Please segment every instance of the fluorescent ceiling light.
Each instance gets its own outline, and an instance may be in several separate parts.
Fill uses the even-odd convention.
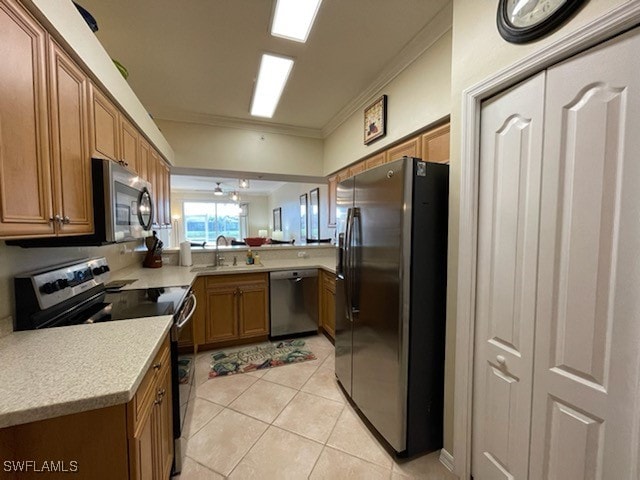
[[[263,54],[260,66],[258,77],[255,88],[251,108],[251,115],[256,116],[271,118],[274,113],[287,80],[290,72],[294,63],[292,59],[268,54]]]
[[[271,33],[274,36],[281,37],[302,43],[306,42],[322,0],[277,0],[275,12],[272,24]]]

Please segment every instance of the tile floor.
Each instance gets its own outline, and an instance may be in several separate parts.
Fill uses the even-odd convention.
[[[334,378],[334,347],[323,335],[305,338],[317,360],[222,378],[208,379],[210,352],[200,352],[195,364],[195,388],[188,408],[182,442],[185,459],[179,480],[240,479],[332,479],[382,479],[405,480],[409,478],[431,480],[448,480],[456,478],[438,461],[438,452],[403,462],[394,460],[377,442],[345,399]]]

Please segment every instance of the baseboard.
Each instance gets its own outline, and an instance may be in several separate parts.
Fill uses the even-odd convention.
[[[454,466],[454,460],[452,455],[447,451],[443,448],[440,452],[439,460],[449,471],[453,472]]]

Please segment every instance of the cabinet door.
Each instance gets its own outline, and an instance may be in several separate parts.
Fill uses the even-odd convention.
[[[419,137],[415,137],[391,148],[387,152],[387,161],[389,162],[397,160],[404,156],[415,157],[421,157],[421,146]]]
[[[322,293],[321,298],[321,308],[322,328],[333,338],[335,338],[335,283],[329,280],[328,275],[323,271]]]
[[[124,162],[124,166],[134,173],[138,173],[138,150],[139,134],[135,128],[127,119],[120,115],[120,138],[121,152],[120,159]]]
[[[150,155],[148,159],[148,180],[151,185],[152,191],[152,196],[154,203],[154,218],[153,223],[159,226],[159,215],[160,215],[158,198],[159,200],[158,191],[156,178],[158,167],[159,167],[158,163],[159,159],[157,154],[151,146],[150,151]]]
[[[164,173],[163,182],[164,206],[165,224],[167,225],[171,225],[171,209],[170,198],[171,194],[170,189],[170,169],[167,165],[163,163],[163,169]]]
[[[350,177],[354,176],[365,171],[366,165],[366,161],[362,161],[352,166],[348,169]]]
[[[535,298],[537,267],[537,248],[543,132],[543,100],[546,76],[542,73],[507,92],[486,102],[481,110],[480,203],[478,234],[477,301],[474,377],[473,436],[472,472],[476,479],[527,479],[530,430],[535,316]]]
[[[89,88],[90,94],[89,104],[90,110],[90,149],[92,157],[97,158],[108,159],[116,161],[119,159],[119,113],[115,106],[109,101],[95,85],[90,84]]]
[[[133,480],[147,480],[156,478],[156,453],[155,430],[156,430],[153,412],[150,412],[142,426],[134,437],[130,449],[130,454],[134,457],[130,460],[131,476]]]
[[[245,285],[239,286],[239,317],[240,337],[247,337],[265,335],[269,333],[268,317],[268,289],[267,285]]]
[[[366,169],[370,169],[376,167],[385,163],[386,161],[386,151],[385,151],[371,157],[365,160]]]
[[[168,479],[170,474],[173,458],[174,449],[173,434],[172,399],[170,368],[166,368],[162,376],[158,385],[158,393],[159,397],[154,407],[154,430],[156,446],[155,451],[157,456],[154,461],[158,479]]]
[[[333,228],[336,224],[336,207],[337,181],[337,175],[328,178],[328,226]]]
[[[544,111],[545,121],[540,222],[539,275],[537,289],[534,383],[529,479],[617,479],[638,478],[638,433],[640,429],[639,403],[640,287],[640,216],[637,209],[640,204],[640,161],[640,76],[638,72],[638,53],[640,49],[640,33],[637,29],[548,70]]]
[[[141,136],[139,136],[138,163],[138,173],[141,178],[149,182],[149,169],[148,165],[150,157],[150,146],[146,140]]]
[[[54,234],[52,197],[48,131],[45,50],[46,33],[38,23],[13,0],[1,0],[0,5],[0,57],[2,64],[0,71],[0,237],[7,238],[21,236],[49,236]]]
[[[49,44],[51,129],[52,163],[55,212],[65,220],[58,226],[58,235],[90,234],[94,231],[92,197],[91,164],[88,141],[88,110],[87,99],[88,79],[82,71],[55,42],[51,39]]]
[[[213,343],[237,338],[238,333],[237,310],[237,305],[239,292],[236,286],[222,286],[206,290],[206,304],[207,308],[205,322],[205,343]]]
[[[422,135],[421,138],[422,158],[424,161],[440,163],[449,163],[450,137],[450,126],[447,122],[447,124],[436,128]]]

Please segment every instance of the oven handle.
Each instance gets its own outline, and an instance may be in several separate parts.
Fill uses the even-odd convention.
[[[187,316],[180,322],[176,325],[177,329],[179,330],[183,328],[186,324],[192,317],[195,312],[197,304],[197,299],[193,292],[191,293],[189,298],[193,300],[193,305],[191,310]]]

